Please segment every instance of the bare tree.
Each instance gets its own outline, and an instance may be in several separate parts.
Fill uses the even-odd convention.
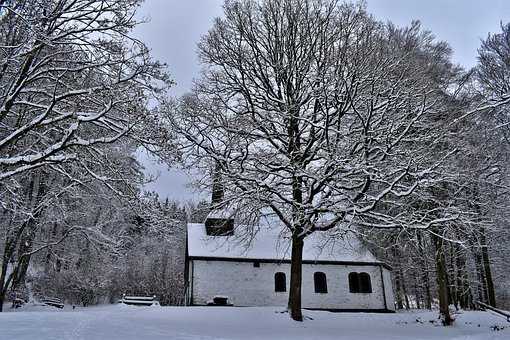
[[[162,71],[162,65],[151,60],[146,45],[128,35],[137,22],[133,15],[141,0],[60,0],[56,1],[34,0],[15,1],[1,1],[0,7],[0,183],[12,176],[44,165],[61,163],[76,160],[80,151],[98,144],[112,143],[131,131],[147,112],[145,105],[148,97],[169,84],[168,78]]]
[[[69,236],[77,232],[87,237],[84,226],[71,223],[59,226],[64,231],[43,245],[34,244],[39,234],[46,226],[43,217],[52,208],[65,210],[66,203],[60,200],[73,195],[77,191],[83,194],[90,189],[92,182],[99,183],[127,201],[138,194],[140,178],[139,168],[131,156],[137,145],[132,142],[125,144],[125,136],[133,137],[139,142],[150,142],[146,134],[156,126],[154,117],[147,108],[148,100],[157,98],[171,83],[161,64],[152,60],[146,45],[131,36],[131,30],[139,23],[134,16],[141,0],[8,0],[0,2],[0,205],[3,259],[0,275],[0,302],[4,298],[6,291],[22,282],[32,256],[45,249],[60,244]]]
[[[430,187],[422,186],[409,199],[411,209],[423,210],[425,205],[442,210],[455,207],[457,218],[425,230],[395,230],[391,232],[375,230],[367,230],[368,239],[374,238],[375,250],[382,246],[386,249],[397,249],[393,251],[379,252],[396,270],[397,299],[401,309],[406,295],[402,288],[404,282],[408,287],[414,285],[418,287],[416,301],[427,297],[424,304],[430,306],[431,294],[437,296],[444,322],[451,318],[448,308],[452,304],[457,308],[474,308],[477,300],[493,305],[503,305],[507,304],[504,282],[494,277],[506,277],[505,270],[500,257],[508,245],[509,230],[506,221],[508,206],[508,143],[503,143],[505,132],[497,127],[501,123],[492,115],[467,115],[461,120],[455,120],[455,127],[450,130],[449,143],[454,144],[459,152],[444,163],[445,174],[452,174]],[[468,112],[478,97],[468,94],[460,111]],[[430,284],[433,278],[437,281],[436,286]],[[435,270],[429,271],[429,267]]]
[[[424,181],[433,182],[438,167],[451,150],[436,145],[441,143],[441,116],[446,114],[447,90],[454,72],[449,61],[450,50],[445,43],[436,43],[430,33],[421,31],[418,22],[403,30],[379,23],[366,13],[362,5],[347,5],[334,1],[308,0],[286,0],[264,1],[238,0],[225,2],[225,18],[216,20],[214,26],[199,44],[199,54],[205,69],[193,92],[176,105],[168,105],[173,125],[183,138],[183,151],[190,166],[201,168],[207,175],[217,163],[226,191],[224,205],[248,206],[277,216],[292,242],[290,291],[288,308],[292,319],[301,321],[301,265],[303,245],[307,236],[315,232],[328,231],[339,236],[351,223],[377,227],[429,227],[449,219],[448,215],[437,215],[427,211],[410,219],[398,206],[400,198],[408,196]]]
[[[481,93],[481,100],[475,107],[474,112],[481,112],[494,115],[500,122],[498,128],[503,128],[506,132],[507,143],[509,136],[508,132],[510,125],[509,111],[510,105],[510,24],[501,24],[501,33],[490,34],[482,43],[478,51],[478,64],[475,69],[475,73]]]

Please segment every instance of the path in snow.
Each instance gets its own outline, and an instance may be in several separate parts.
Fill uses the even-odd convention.
[[[327,339],[370,340],[381,339],[388,340],[421,339],[425,340],[436,339],[497,340],[510,339],[510,324],[503,319],[485,312],[465,312],[457,317],[455,326],[446,328],[430,323],[436,319],[436,314],[432,312],[419,312],[388,314],[360,313],[335,313],[312,311],[306,311],[305,314],[313,319],[300,323],[291,321],[286,313],[279,313],[279,307],[236,308],[231,307],[137,307],[113,305],[109,306],[60,310],[45,308],[36,309],[28,307],[23,311],[0,313],[0,339],[26,340],[71,339],[104,340],[108,339],[139,340],[173,339],[177,340],[248,339],[295,339],[300,340]],[[492,330],[492,325],[505,328],[499,331]]]

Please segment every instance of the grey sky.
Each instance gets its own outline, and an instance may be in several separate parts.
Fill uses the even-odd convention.
[[[454,60],[467,68],[474,66],[476,62],[476,51],[480,44],[480,39],[485,38],[489,32],[498,32],[501,21],[510,23],[510,0],[366,0],[368,11],[380,20],[392,22],[400,26],[407,25],[414,19],[420,20],[425,28],[432,31],[438,39],[447,41],[454,49]],[[178,96],[189,90],[193,78],[197,77],[200,68],[196,56],[196,45],[202,35],[208,31],[215,17],[221,16],[223,0],[146,0],[139,13],[142,17],[148,17],[151,21],[138,28],[136,34],[148,44],[156,58],[167,63],[171,74],[177,84],[171,91],[171,95]],[[188,179],[180,170],[167,170],[164,166],[145,158],[141,160],[151,173],[160,175],[156,181],[146,187],[150,190],[155,190],[163,197],[174,199],[196,199],[199,194],[186,186]]]

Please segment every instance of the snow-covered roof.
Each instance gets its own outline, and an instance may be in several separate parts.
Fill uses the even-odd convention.
[[[221,209],[216,209],[211,211],[210,211],[208,215],[207,214],[207,219],[211,218],[212,219],[229,219],[233,218],[234,214],[235,214],[235,210]]]
[[[257,226],[255,235],[247,247],[250,233],[243,232],[243,228],[236,228],[233,236],[208,236],[205,229],[205,225],[201,223],[190,223],[187,227],[188,255],[192,257],[231,258],[238,258],[260,260],[290,260],[291,250],[290,239],[283,228]],[[334,238],[327,232],[315,232],[305,239],[303,254],[303,261],[334,261],[357,262],[378,262],[372,253],[364,247],[357,237],[352,233],[348,233],[340,239]]]

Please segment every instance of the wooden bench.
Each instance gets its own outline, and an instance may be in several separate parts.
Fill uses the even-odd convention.
[[[508,323],[509,321],[510,323],[510,312],[502,310],[496,308],[486,304],[480,301],[476,301],[476,302],[481,308],[485,310],[489,310],[497,314],[506,318]]]
[[[15,298],[12,303],[11,309],[12,308],[17,308],[15,309],[22,307],[26,302],[26,301],[20,298]]]
[[[64,308],[64,304],[62,300],[58,298],[46,297],[41,300],[41,302],[45,305],[46,305],[54,307],[61,309]]]
[[[160,306],[159,302],[156,298],[156,296],[128,296],[124,293],[122,298],[119,302],[127,305],[144,306]]]

